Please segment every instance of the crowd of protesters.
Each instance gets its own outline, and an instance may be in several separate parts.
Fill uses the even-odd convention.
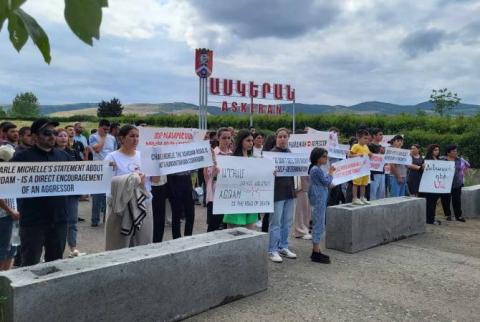
[[[252,213],[213,215],[213,199],[219,169],[216,164],[217,157],[230,155],[249,158],[261,158],[263,151],[288,153],[289,129],[281,128],[268,137],[252,128],[238,131],[230,127],[224,127],[206,134],[211,146],[214,163],[211,167],[156,177],[147,177],[143,174],[140,153],[137,149],[139,141],[138,126],[148,126],[142,121],[121,126],[101,119],[98,128],[87,137],[80,122],[60,128],[58,122],[42,118],[33,122],[30,127],[17,128],[14,123],[8,121],[0,123],[0,162],[36,162],[106,160],[113,168],[112,188],[109,194],[95,194],[91,196],[91,227],[98,227],[103,220],[105,224],[105,246],[109,250],[161,242],[164,235],[167,200],[171,206],[171,226],[173,239],[182,237],[181,222],[185,222],[183,236],[192,235],[195,218],[195,203],[202,205],[198,197],[203,196],[203,206],[207,209],[206,232],[235,227],[258,228],[269,233],[268,256],[274,262],[281,263],[283,258],[294,259],[298,256],[289,248],[290,227],[294,224],[294,237],[312,241],[311,261],[330,264],[330,257],[320,251],[320,242],[325,226],[326,206],[349,202],[356,206],[369,205],[371,200],[409,195],[427,198],[426,224],[441,225],[435,217],[437,202],[440,198],[446,220],[452,220],[451,203],[455,219],[464,223],[461,206],[461,189],[464,183],[464,175],[469,166],[468,162],[459,156],[456,145],[449,145],[442,154],[437,144],[428,145],[422,157],[422,147],[416,144],[410,146],[412,165],[387,164],[382,171],[372,171],[370,176],[361,177],[342,185],[332,186],[335,159],[329,157],[326,149],[315,148],[311,151],[309,175],[302,177],[275,177],[273,214]],[[89,196],[49,196],[33,198],[0,199],[0,270],[7,270],[12,266],[14,257],[17,267],[38,264],[42,257],[46,261],[61,259],[68,244],[70,258],[84,255],[77,247],[78,206],[80,200],[89,200]],[[447,194],[419,193],[419,186],[426,160],[446,160],[455,162],[455,172],[451,192]],[[384,153],[383,131],[377,128],[369,129],[362,127],[349,141],[351,148],[347,157],[368,156]],[[404,138],[397,134],[389,143],[392,147],[403,148]],[[339,129],[332,127],[329,131],[340,135]]]

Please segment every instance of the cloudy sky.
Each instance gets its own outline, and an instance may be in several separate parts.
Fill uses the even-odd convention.
[[[30,40],[19,55],[8,41],[6,25],[0,33],[0,104],[10,103],[17,92],[34,91],[42,104],[93,102],[117,96],[125,103],[149,102],[154,103],[181,101],[194,103],[198,101],[198,82],[193,69],[194,48],[207,47],[214,50],[214,76],[234,79],[291,83],[296,89],[297,102],[309,103],[353,105],[360,102],[374,100],[403,104],[414,104],[427,100],[432,88],[446,87],[457,92],[464,102],[480,104],[480,1],[456,0],[421,1],[415,0],[324,0],[109,0],[110,5],[104,12],[100,41],[96,41],[93,47],[84,44],[72,34],[63,19],[63,0],[29,0],[22,8],[35,17],[48,33],[52,50],[52,64],[47,66]]]

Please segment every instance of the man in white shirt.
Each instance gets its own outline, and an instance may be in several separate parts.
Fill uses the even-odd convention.
[[[107,155],[111,152],[115,151],[117,147],[116,139],[112,135],[108,134],[110,129],[110,123],[108,120],[102,119],[99,123],[98,131],[90,136],[89,141],[89,147],[93,154],[93,161],[100,161],[104,160]],[[92,196],[92,211],[91,226],[96,228],[99,224],[100,220],[100,212],[103,212],[105,215],[106,201],[106,194],[97,194]]]

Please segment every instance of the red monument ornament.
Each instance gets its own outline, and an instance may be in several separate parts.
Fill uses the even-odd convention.
[[[197,75],[201,78],[207,78],[212,74],[213,64],[213,51],[210,50],[205,48],[200,48],[202,49],[196,49],[195,58],[195,70]]]

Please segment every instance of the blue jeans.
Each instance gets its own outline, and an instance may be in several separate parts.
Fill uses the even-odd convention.
[[[325,228],[326,201],[327,200],[322,200],[322,202],[320,202],[314,205],[312,205],[312,242],[314,245],[320,243],[321,237],[324,232]]]
[[[406,194],[406,178],[403,178],[403,182],[401,183],[399,183],[396,177],[391,175],[390,176],[390,196],[392,197],[396,197],[405,196]]]
[[[294,199],[283,200],[274,202],[274,213],[270,214],[269,219],[269,252],[277,252],[279,249],[288,248],[289,229],[292,224],[293,216],[294,203]]]
[[[100,220],[100,214],[101,212],[105,213],[106,205],[106,194],[95,194],[90,196],[92,196],[92,213],[91,220],[92,224],[99,224]]]
[[[376,200],[385,198],[385,175],[383,174],[373,174],[373,179],[370,183],[370,200]]]
[[[68,208],[67,210],[68,214],[67,225],[68,223],[67,238],[67,242],[69,247],[76,247],[77,243],[77,234],[78,210],[79,196],[68,196]]]

